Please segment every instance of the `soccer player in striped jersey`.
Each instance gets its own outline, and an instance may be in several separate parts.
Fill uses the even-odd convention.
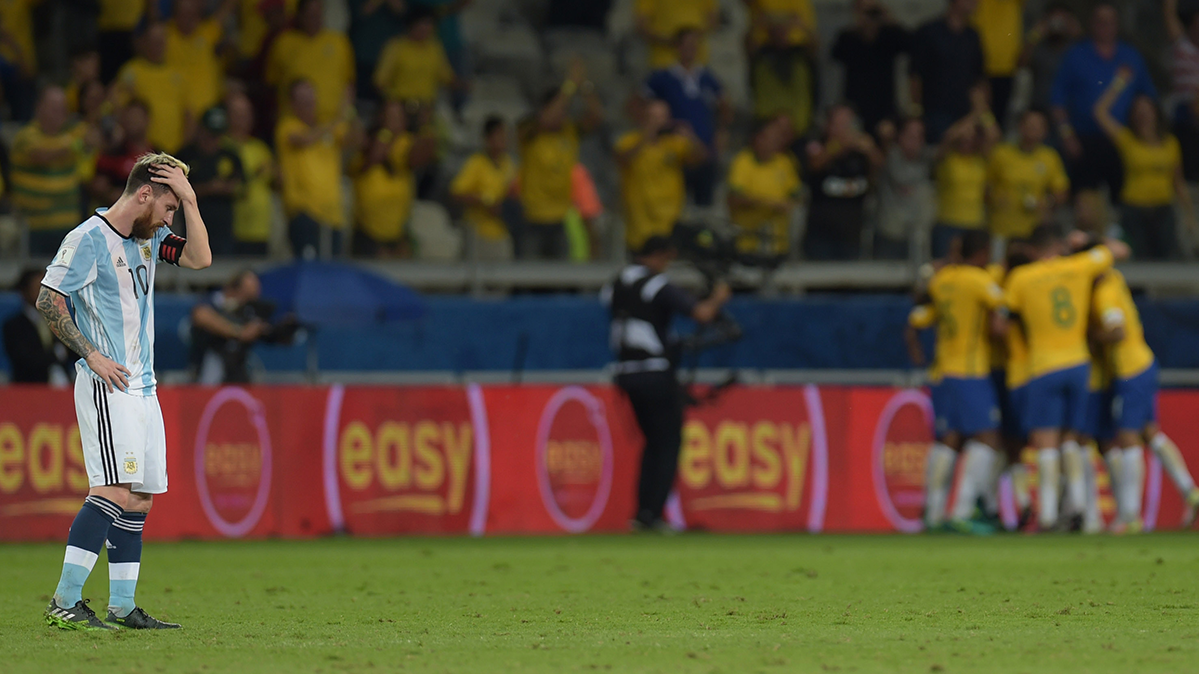
[[[147,154],[136,160],[123,193],[111,208],[98,212],[66,235],[45,275],[36,305],[57,337],[82,358],[76,363],[75,404],[90,490],[71,527],[60,580],[44,616],[49,625],[67,629],[161,629],[179,626],[152,618],[133,601],[140,566],[142,530],[155,495],[167,491],[165,432],[157,399],[153,360],[154,337],[153,296],[156,263],[160,261],[198,270],[212,263],[208,236],[187,177],[188,166],[168,154]],[[110,594],[106,621],[101,621],[81,596],[83,586],[107,540]],[[171,233],[168,226],[180,208],[185,216],[187,239]],[[68,299],[74,307],[75,319],[68,310]]]
[[[982,230],[961,236],[960,256],[963,262],[948,264],[935,273],[929,284],[926,300],[911,311],[906,336],[910,357],[917,366],[922,365],[925,358],[916,331],[936,326],[935,362],[931,372],[936,441],[929,455],[927,470],[925,518],[929,529],[938,527],[944,520],[955,452],[962,449],[964,456],[963,475],[951,515],[952,525],[957,530],[974,530],[968,521],[974,512],[976,500],[991,488],[998,443],[999,409],[995,390],[990,379],[993,313],[1003,303],[1003,292],[985,269],[990,256],[990,236]]]
[[[1030,431],[1030,440],[1038,455],[1039,479],[1039,522],[1042,529],[1052,529],[1058,525],[1058,477],[1063,471],[1067,479],[1067,503],[1070,514],[1081,518],[1085,505],[1085,474],[1077,438],[1084,426],[1087,406],[1090,354],[1087,343],[1088,315],[1095,278],[1110,268],[1115,260],[1128,257],[1128,246],[1119,241],[1109,241],[1078,254],[1062,256],[1064,243],[1050,226],[1035,229],[1029,243],[1029,253],[1034,261],[1011,272],[1006,291],[1006,307],[1012,318],[1019,321],[1027,341],[1030,379],[1025,386],[1024,424]]]
[[[1199,491],[1176,445],[1159,427],[1156,420],[1158,369],[1154,354],[1146,343],[1140,318],[1126,281],[1120,272],[1114,270],[1104,275],[1096,285],[1094,305],[1109,351],[1108,359],[1113,370],[1111,413],[1117,447],[1122,459],[1113,491],[1116,495],[1118,512],[1115,531],[1138,531],[1141,525],[1142,490],[1145,468],[1141,444],[1147,444],[1158,457],[1185,501],[1183,529],[1193,525],[1199,506]]]

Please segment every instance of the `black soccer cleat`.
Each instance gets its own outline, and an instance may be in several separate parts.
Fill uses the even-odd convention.
[[[126,617],[118,617],[110,610],[107,615],[107,622],[115,624],[128,629],[179,629],[181,625],[174,623],[159,620],[149,615],[141,607],[135,607]]]
[[[80,601],[70,608],[60,607],[53,598],[46,609],[44,616],[48,626],[69,630],[82,630],[91,631],[98,630],[117,631],[117,627],[107,624],[99,619],[94,612],[88,605],[91,600],[85,599]]]

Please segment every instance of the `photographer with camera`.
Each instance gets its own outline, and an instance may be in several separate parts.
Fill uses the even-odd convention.
[[[191,316],[192,364],[194,368],[196,383],[208,385],[239,383],[249,383],[250,379],[247,358],[250,349],[256,342],[289,343],[300,327],[294,316],[289,315],[277,322],[271,323],[274,304],[260,299],[261,285],[257,274],[250,270],[243,270],[235,275],[218,291],[192,309]]]
[[[677,377],[680,341],[671,328],[674,316],[686,316],[703,325],[716,320],[731,295],[729,285],[717,281],[708,299],[700,300],[670,282],[664,273],[677,254],[669,239],[654,235],[645,241],[633,263],[625,267],[604,291],[602,297],[611,314],[610,343],[617,357],[615,383],[628,397],[645,440],[640,469],[637,512],[631,526],[636,530],[664,530],[667,526],[662,518],[662,512],[675,478],[682,437],[684,394]]]

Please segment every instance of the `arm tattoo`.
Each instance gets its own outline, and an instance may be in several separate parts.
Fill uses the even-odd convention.
[[[63,295],[48,288],[42,287],[36,303],[36,307],[44,318],[54,335],[69,348],[81,357],[85,359],[96,350],[86,337],[82,335],[72,318],[67,307],[66,299]]]

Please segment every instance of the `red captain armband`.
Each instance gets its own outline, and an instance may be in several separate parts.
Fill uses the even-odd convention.
[[[168,234],[161,243],[159,249],[159,258],[166,262],[178,266],[180,258],[186,243],[186,239],[173,234]]]

